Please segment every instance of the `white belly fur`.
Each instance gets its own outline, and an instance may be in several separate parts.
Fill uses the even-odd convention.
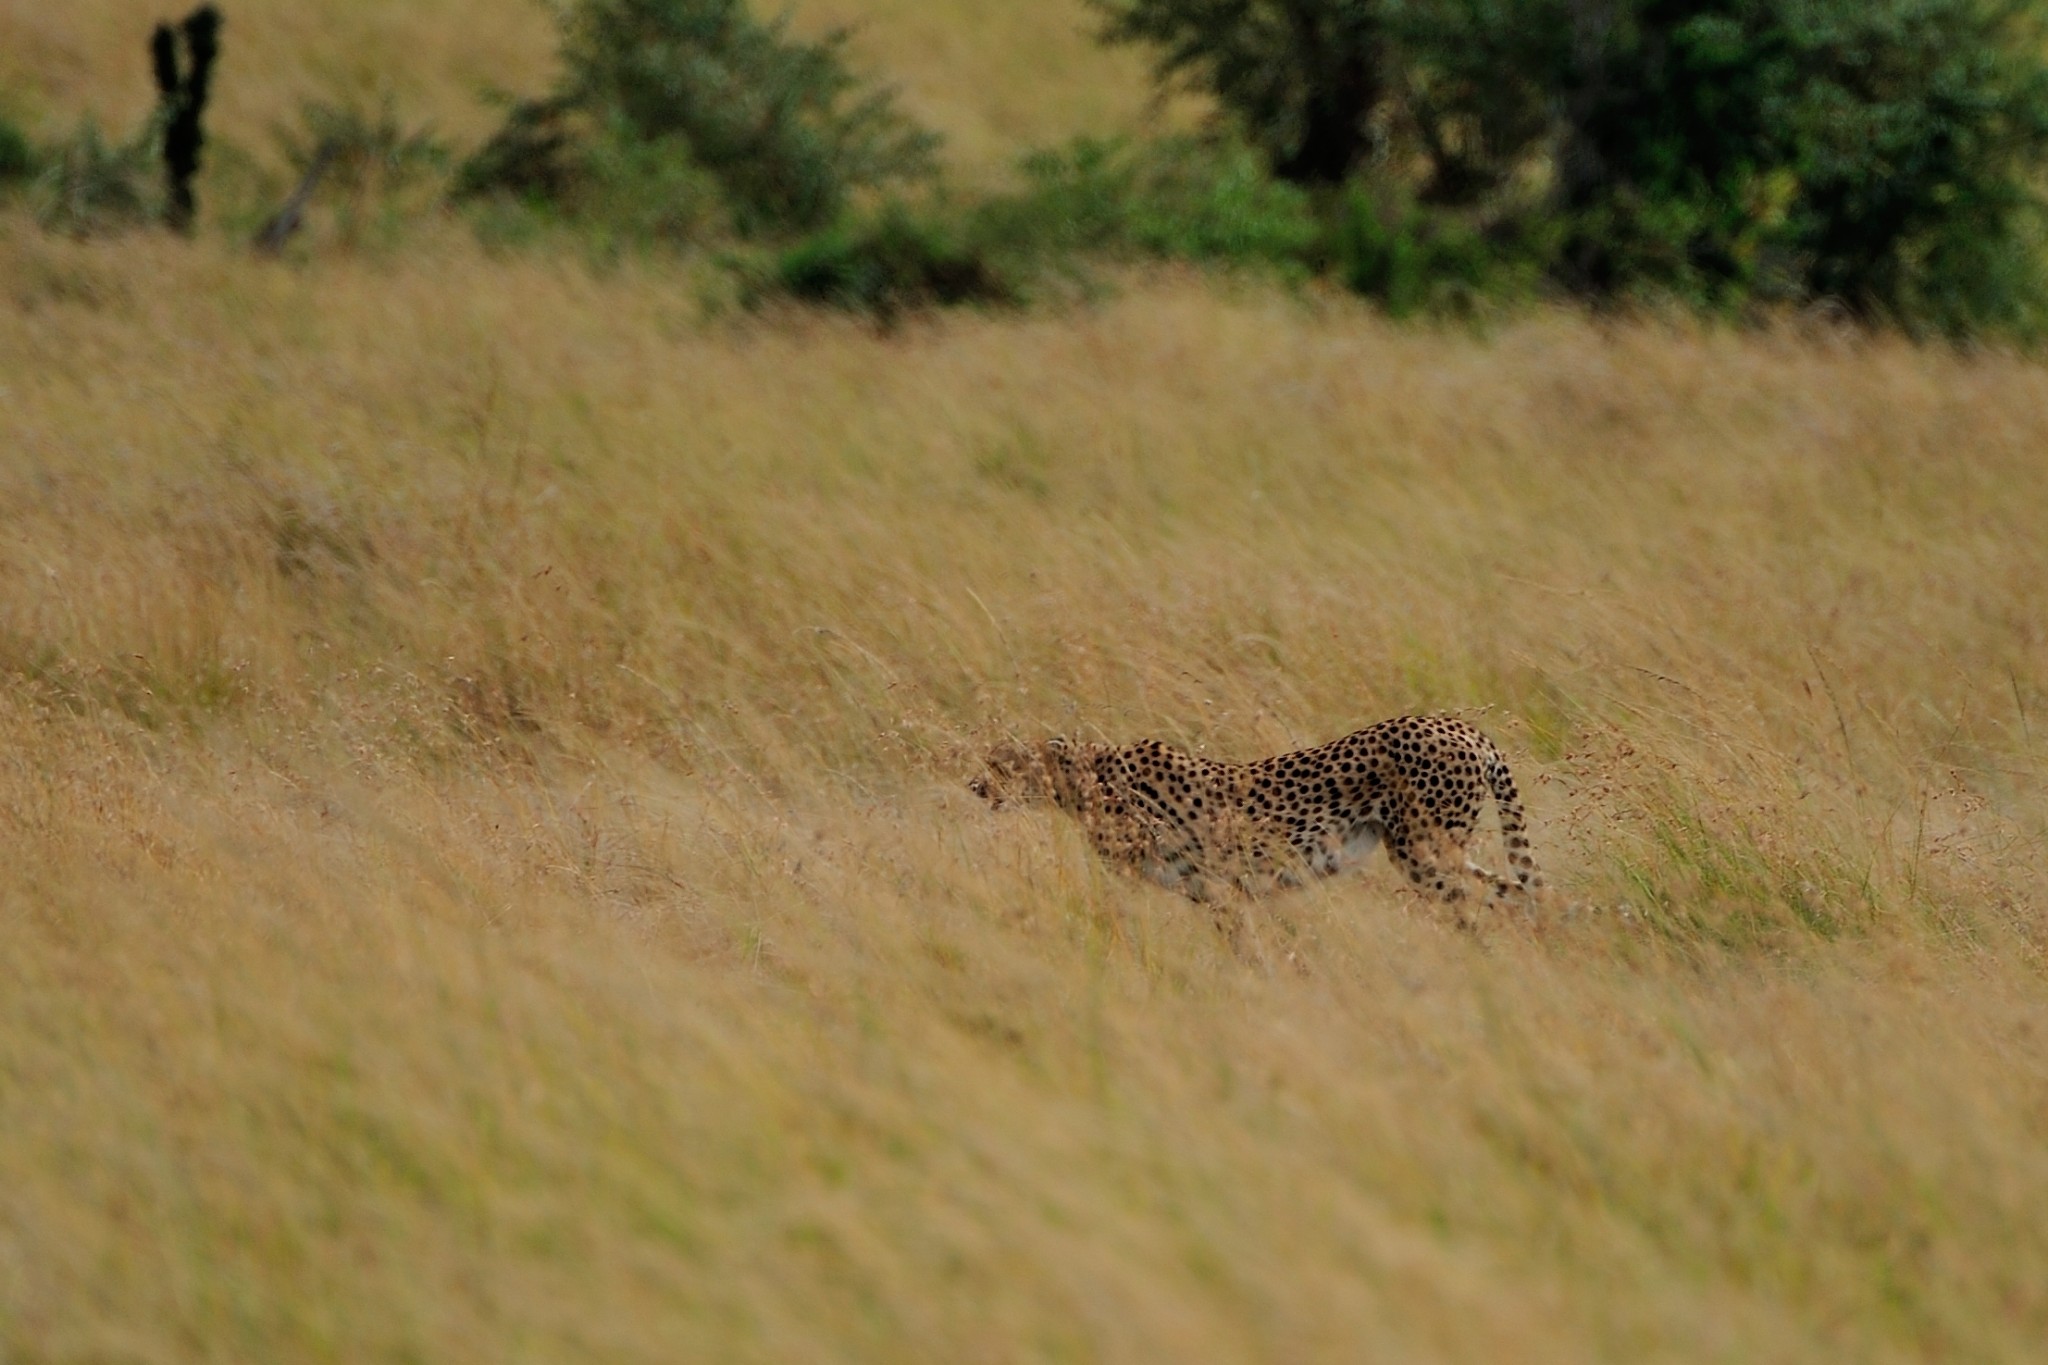
[[[1382,842],[1379,831],[1371,826],[1362,826],[1345,840],[1338,851],[1337,871],[1341,873],[1359,866],[1373,854]]]

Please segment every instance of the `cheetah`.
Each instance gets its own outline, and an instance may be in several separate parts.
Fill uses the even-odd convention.
[[[1336,874],[1363,861],[1381,842],[1410,884],[1455,904],[1465,898],[1468,876],[1483,883],[1496,903],[1517,895],[1530,905],[1543,886],[1525,832],[1525,817],[1509,767],[1493,741],[1456,717],[1406,717],[1387,720],[1324,745],[1244,764],[1210,761],[1153,739],[1116,747],[1055,738],[1036,743],[1005,743],[992,750],[970,788],[997,808],[1010,801],[1051,804],[1076,818],[1100,857],[1200,902],[1234,890],[1253,896]],[[1484,802],[1490,795],[1497,809],[1513,881],[1470,861],[1466,853]]]

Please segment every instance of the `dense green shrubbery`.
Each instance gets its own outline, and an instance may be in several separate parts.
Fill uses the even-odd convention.
[[[1487,299],[1551,289],[1594,299],[1672,297],[1712,310],[1830,298],[1862,317],[1957,334],[1986,329],[2029,335],[2048,323],[2039,173],[2048,150],[2048,38],[2025,0],[1182,0],[1100,0],[1112,39],[1157,44],[1163,78],[1196,84],[1217,99],[1234,134],[1136,145],[1086,140],[1026,160],[1022,188],[971,210],[945,240],[1015,286],[1089,256],[1151,256],[1280,266],[1326,274],[1400,312],[1470,310]],[[826,254],[903,249],[903,234],[848,228],[816,247]]]
[[[1179,138],[1141,145],[1083,138],[1061,148],[1034,153],[1022,162],[1023,189],[992,200],[979,211],[981,234],[1016,253],[1062,255],[1083,252],[1248,264],[1296,263],[1312,251],[1322,232],[1307,194],[1272,178],[1251,150],[1239,144]]]
[[[618,118],[594,118],[556,99],[515,103],[499,131],[460,168],[451,190],[457,200],[490,200],[530,218],[560,220],[606,251],[621,246],[687,246],[728,236],[734,224],[720,180],[702,165],[688,141],[672,133],[647,138]]]
[[[30,189],[37,217],[46,229],[83,238],[159,220],[162,215],[156,124],[152,121],[138,136],[125,143],[109,142],[93,119],[87,117],[65,141],[49,149],[39,158],[42,166]]]
[[[1540,237],[1518,236],[1522,225],[1502,223],[1486,234],[1454,215],[1431,212],[1412,201],[1395,196],[1376,196],[1355,185],[1335,203],[1317,264],[1349,288],[1380,303],[1391,316],[1402,317],[1420,312],[1469,315],[1480,311],[1490,300],[1529,296],[1539,288],[1549,244]]]
[[[769,273],[751,283],[750,296],[756,300],[770,293],[870,313],[887,322],[904,311],[922,306],[970,303],[1014,303],[1022,298],[1021,272],[965,229],[932,215],[921,216],[894,201],[870,218],[849,220],[806,239],[779,255]]]
[[[776,293],[884,315],[927,304],[1019,301],[1048,276],[1079,276],[1089,256],[1158,257],[1241,263],[1301,263],[1315,256],[1325,232],[1306,193],[1273,179],[1254,150],[1226,141],[1181,139],[1139,144],[1084,139],[1025,159],[1019,189],[967,204],[930,194],[914,207],[873,193],[929,175],[936,139],[898,115],[887,92],[858,82],[843,66],[844,33],[810,44],[791,38],[782,22],[756,22],[741,0],[583,0],[562,12],[564,77],[554,93],[512,103],[498,132],[460,167],[452,188],[457,200],[493,199],[607,240],[711,244],[733,235],[784,243],[779,249],[747,254],[743,297],[759,300]],[[488,216],[488,231],[518,235]]]
[[[1642,6],[1633,24],[1612,26],[1592,67],[1595,77],[1559,149],[1558,208],[1571,224],[1561,275],[1577,288],[1605,293],[1643,279],[1699,294],[1837,298],[1859,314],[1957,330],[1980,324],[2027,326],[2043,295],[2031,220],[2039,207],[2033,179],[2048,145],[2048,77],[2042,28],[2019,0],[1873,0],[1855,5],[1811,0]]]
[[[1024,158],[1019,189],[962,206],[936,201],[915,211],[894,200],[874,215],[854,215],[797,243],[751,283],[750,298],[777,292],[890,317],[906,308],[935,303],[1018,303],[1044,291],[1050,281],[1085,281],[1091,260],[1177,259],[1305,272],[1325,249],[1325,231],[1307,194],[1272,178],[1251,151],[1241,145],[1182,139],[1137,144],[1084,139]]]
[[[820,229],[840,218],[860,192],[929,174],[937,139],[898,112],[889,91],[860,81],[844,64],[845,32],[806,42],[788,33],[786,20],[759,21],[742,0],[582,0],[562,10],[563,81],[548,98],[515,104],[502,131],[463,168],[457,190],[468,197],[500,191],[600,218],[621,209],[644,218],[667,186],[693,194],[715,185],[723,213],[738,231],[752,235]]]
[[[4,116],[0,116],[0,190],[26,182],[34,176],[39,166],[39,160],[32,144],[24,133]]]
[[[1718,307],[1753,299],[1835,298],[1859,314],[1961,332],[1982,326],[2034,331],[2048,301],[2041,265],[2039,173],[2048,150],[2048,33],[2025,0],[1099,0],[1111,39],[1157,45],[1162,78],[1200,86],[1245,126],[1278,177],[1310,186],[1369,181],[1378,200],[1411,206],[1372,222],[1350,211],[1351,237],[1389,236],[1351,276],[1390,296],[1435,253],[1453,279],[1472,271],[1471,251],[1425,246],[1471,239],[1500,246],[1509,277],[1533,259],[1556,285],[1594,298],[1662,291]]]
[[[374,238],[394,238],[404,223],[426,205],[440,201],[452,150],[426,126],[410,126],[400,117],[395,101],[388,93],[373,105],[358,99],[304,102],[296,126],[276,128],[275,137],[308,202],[317,189],[334,207],[334,238],[346,248],[361,247]],[[278,246],[289,232],[278,232]]]

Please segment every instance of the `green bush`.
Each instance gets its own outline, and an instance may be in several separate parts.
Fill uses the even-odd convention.
[[[1276,176],[1306,184],[1369,183],[1377,217],[1341,210],[1331,259],[1346,276],[1389,299],[1413,292],[1404,280],[1471,274],[1470,252],[1496,250],[1513,279],[1534,259],[1562,287],[1594,298],[1670,293],[1716,309],[1762,300],[1837,299],[1859,315],[1956,333],[1986,328],[2033,333],[2048,315],[2048,281],[2042,277],[2042,169],[2048,157],[2048,30],[2029,0],[1213,0],[1097,0],[1108,39],[1154,45],[1162,79],[1198,86],[1246,130]]]
[[[779,255],[768,275],[749,292],[754,302],[771,293],[874,315],[887,323],[906,311],[928,306],[976,303],[1006,304],[1021,301],[1020,284],[985,247],[936,219],[918,216],[902,205],[893,202],[871,217],[850,221],[810,237]]]
[[[851,213],[754,269],[745,292],[755,302],[778,295],[892,318],[914,308],[962,303],[1018,304],[1055,283],[1088,285],[1092,263],[1106,259],[1168,259],[1308,271],[1325,251],[1327,233],[1309,194],[1274,179],[1255,152],[1238,142],[1184,138],[1138,143],[1083,138],[1024,158],[1018,189],[961,205],[933,195],[915,209],[893,200],[876,213]]]
[[[2025,326],[2042,305],[2039,174],[2048,145],[2048,38],[2037,7],[2022,0],[1883,0],[1833,12],[1810,1],[1787,4],[1784,28],[1804,76],[1780,91],[1769,117],[1791,131],[1779,150],[1801,189],[1787,208],[1787,237],[1816,293],[1837,296],[1858,310],[1959,331],[1979,321]]]
[[[406,126],[393,101],[387,94],[373,106],[359,100],[304,102],[297,125],[275,129],[276,138],[297,182],[312,186],[309,196],[333,203],[336,235],[344,247],[361,247],[374,235],[389,236],[408,218],[439,201],[452,156],[449,147],[424,126]]]
[[[70,137],[49,151],[31,190],[37,218],[47,230],[84,238],[156,221],[160,216],[161,192],[153,122],[140,136],[124,144],[108,142],[93,119],[85,118]]]
[[[1244,123],[1280,177],[1303,184],[1337,184],[1361,168],[1372,149],[1371,116],[1390,94],[1389,77],[1395,65],[1388,4],[1375,0],[1092,0],[1105,15],[1108,40],[1156,47],[1161,82],[1189,85],[1210,95]]]
[[[1088,252],[1238,264],[1299,262],[1312,250],[1321,232],[1310,198],[1298,188],[1275,181],[1252,150],[1240,144],[1182,138],[1138,145],[1082,138],[1062,148],[1035,153],[1021,163],[1026,186],[1018,193],[993,199],[979,213],[978,233],[1018,255]]]
[[[25,134],[4,116],[0,116],[0,189],[25,182],[34,177],[40,164],[35,149]]]
[[[1450,214],[1429,212],[1408,199],[1379,199],[1354,186],[1336,207],[1324,246],[1325,265],[1338,280],[1356,292],[1380,303],[1391,316],[1403,317],[1418,313],[1472,315],[1492,300],[1529,294],[1538,284],[1543,251],[1529,242],[1489,237]]]
[[[845,31],[811,42],[791,36],[786,19],[759,22],[741,0],[578,0],[561,11],[563,80],[550,97],[515,103],[499,133],[464,166],[456,186],[462,196],[504,193],[533,202],[576,200],[585,216],[622,204],[640,218],[667,186],[694,193],[702,182],[677,174],[680,162],[694,166],[717,188],[733,228],[752,235],[813,231],[839,220],[860,193],[930,174],[937,139],[897,111],[892,94],[853,75],[844,61]]]
[[[397,192],[444,173],[451,156],[448,147],[425,126],[407,127],[398,114],[394,100],[386,95],[373,108],[359,101],[309,101],[302,104],[298,126],[277,129],[277,139],[295,173],[302,174],[320,157],[330,160],[325,181],[350,196]]]
[[[501,219],[507,210],[540,222],[557,221],[574,227],[604,254],[623,247],[680,246],[728,235],[733,227],[720,181],[700,164],[690,143],[676,135],[645,137],[616,119],[601,123],[559,103],[543,101],[516,104],[498,133],[461,168],[453,188],[456,199],[494,199]]]
[[[1570,46],[1573,8],[1585,8],[1584,0],[1089,0],[1105,16],[1105,40],[1154,47],[1159,80],[1207,95],[1243,127],[1280,179],[1307,186],[1336,186],[1376,166],[1403,166],[1424,202],[1469,203],[1508,180],[1521,156],[1544,136],[1558,91],[1545,78]]]
[[[1877,0],[1855,5],[1814,0],[1712,4],[1641,4],[1597,33],[1579,74],[1590,93],[1561,137],[1559,202],[1574,223],[1563,272],[1577,288],[1609,293],[1648,281],[1708,295],[1832,297],[1863,315],[1958,331],[1981,325],[2024,327],[2044,296],[2033,247],[2040,204],[2035,185],[2048,142],[2048,36],[2026,0]]]
[[[491,137],[459,165],[451,189],[452,198],[461,199],[497,197],[535,205],[562,204],[574,194],[584,178],[587,132],[576,126],[576,112],[569,102],[559,97],[505,101],[507,114]]]

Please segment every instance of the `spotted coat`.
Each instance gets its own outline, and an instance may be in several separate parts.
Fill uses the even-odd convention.
[[[1501,751],[1484,735],[1458,718],[1437,716],[1393,718],[1318,747],[1242,764],[1211,761],[1153,739],[1116,747],[1057,738],[996,746],[970,787],[998,807],[1009,801],[1050,803],[1076,818],[1099,856],[1200,901],[1234,888],[1253,895],[1341,872],[1361,862],[1383,842],[1394,864],[1416,888],[1458,902],[1474,877],[1497,899],[1533,896],[1543,885],[1531,855],[1516,785]],[[1467,850],[1487,798],[1496,806],[1513,881],[1470,861]]]

